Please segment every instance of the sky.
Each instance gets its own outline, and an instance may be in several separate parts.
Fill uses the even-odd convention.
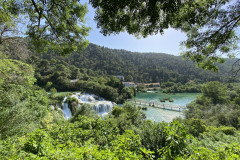
[[[91,27],[92,29],[89,34],[87,38],[90,42],[95,44],[113,49],[124,49],[129,51],[138,52],[146,52],[165,53],[179,56],[181,51],[180,46],[180,42],[185,40],[186,38],[185,34],[179,31],[177,31],[173,29],[169,29],[165,30],[164,35],[159,34],[151,36],[149,36],[145,38],[138,39],[132,35],[130,35],[126,32],[118,34],[119,35],[103,36],[100,32],[100,30],[96,28],[97,24],[96,23],[93,19],[94,19],[94,9],[88,3],[88,9],[89,11],[86,17],[87,21],[87,25]],[[89,1],[87,0],[83,0],[83,3]]]

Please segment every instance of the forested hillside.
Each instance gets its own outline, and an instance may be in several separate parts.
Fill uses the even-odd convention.
[[[109,100],[113,101],[117,103],[123,103],[124,99],[132,98],[136,93],[134,88],[127,88],[123,86],[119,79],[113,76],[104,74],[100,71],[94,71],[90,69],[84,68],[77,68],[76,66],[72,65],[65,59],[63,57],[57,56],[47,58],[41,57],[45,55],[39,55],[32,52],[28,49],[28,45],[25,39],[20,38],[16,38],[16,39],[9,41],[2,49],[4,53],[8,55],[8,57],[16,60],[20,60],[33,66],[34,70],[34,77],[38,80],[36,80],[35,84],[43,88],[47,91],[49,91],[57,89],[57,91],[80,91],[95,94]]]
[[[82,53],[84,54],[75,53],[71,55],[67,58],[69,62],[79,67],[85,67],[90,68],[94,70],[100,70],[105,72],[111,75],[117,74],[125,76],[127,81],[146,82],[165,82],[167,81],[180,82],[184,83],[190,80],[199,79],[204,81],[219,80],[223,80],[222,76],[212,72],[203,70],[201,69],[197,69],[193,63],[189,61],[184,61],[181,56],[176,56],[160,53],[148,53],[140,54],[142,53],[131,52],[124,50],[116,50],[105,48],[92,44]],[[228,69],[223,67],[221,74],[224,75]]]
[[[71,79],[79,78],[80,75],[76,75],[78,71],[86,73],[93,76],[106,75],[123,75],[126,81],[145,82],[164,82],[168,81],[185,83],[191,80],[200,80],[204,82],[216,80],[219,81],[229,81],[229,75],[233,61],[228,59],[225,64],[220,66],[220,73],[217,73],[196,68],[194,63],[190,61],[184,60],[180,56],[176,56],[160,53],[137,53],[124,50],[108,49],[110,48],[101,47],[91,43],[84,51],[72,53],[72,54],[65,57],[60,56],[59,54],[51,51],[40,55],[30,51],[26,40],[19,38],[13,40],[8,47],[10,57],[16,59],[32,64],[36,67],[36,76],[41,87],[46,82],[41,80],[42,78],[52,74],[53,71],[48,68],[56,64],[62,65],[57,67],[64,69],[64,66],[71,70],[64,70],[65,74],[72,72],[72,74],[66,76]]]
[[[201,79],[203,82],[216,80],[221,81],[227,81],[228,72],[230,72],[230,68],[227,67],[232,65],[228,65],[220,66],[221,70],[219,74],[214,72],[196,68],[195,64],[190,61],[184,61],[181,56],[176,56],[160,53],[143,53],[131,52],[124,50],[108,49],[110,48],[101,47],[94,44],[90,44],[87,49],[81,52],[77,52],[72,54],[65,58],[61,57],[56,53],[52,54],[47,53],[42,55],[43,59],[59,58],[79,68],[87,68],[95,71],[99,71],[106,74],[111,75],[123,75],[126,81],[145,82],[164,82],[168,81],[185,83],[191,80]],[[231,61],[228,62],[231,63]]]

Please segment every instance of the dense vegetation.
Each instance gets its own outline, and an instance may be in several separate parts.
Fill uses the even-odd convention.
[[[105,73],[109,75],[123,75],[126,81],[143,82],[164,82],[169,81],[176,82],[180,82],[184,84],[190,80],[194,80],[196,79],[201,80],[205,82],[214,80],[227,81],[228,74],[231,69],[231,64],[234,61],[230,61],[225,65],[221,66],[220,74],[200,69],[196,69],[195,64],[191,62],[182,60],[182,58],[180,57],[165,54],[147,53],[144,54],[131,52],[123,50],[115,50],[102,47],[92,44],[90,44],[88,48],[81,52],[77,52],[72,54],[67,57],[62,59],[71,64],[79,68],[85,68]],[[50,54],[44,54],[43,57],[45,59],[49,59],[53,58],[56,59],[60,58],[57,54],[52,53]]]
[[[86,48],[88,41],[86,38],[90,29],[91,28],[85,25],[85,16],[88,10],[86,4],[79,3],[79,0],[64,0],[60,1],[56,0],[51,1],[47,0],[0,0],[0,45],[7,40],[12,39],[17,35],[22,36],[27,36],[29,41],[31,41],[31,48],[34,48],[35,52],[40,53],[49,49],[57,51],[62,55],[68,54],[81,48]]]
[[[48,99],[47,92],[37,86],[33,85],[36,80],[34,77],[34,71],[32,67],[26,64],[16,60],[7,59],[0,55],[0,78],[1,76],[0,83],[0,107],[1,105],[0,112],[1,116],[0,123],[0,134],[1,138],[5,138],[9,136],[16,135],[22,135],[26,132],[34,131],[40,123],[41,119],[46,115],[47,109]]]
[[[13,40],[6,44],[3,50],[9,57],[15,59],[20,60],[31,65],[35,68],[35,78],[37,79],[36,84],[41,87],[48,91],[55,89],[58,91],[80,91],[95,94],[109,100],[113,101],[117,103],[123,103],[125,99],[132,98],[136,94],[136,90],[133,88],[128,88],[124,87],[120,80],[113,76],[107,75],[100,71],[94,71],[85,67],[81,68],[78,68],[65,60],[63,57],[57,56],[53,57],[45,55],[40,55],[32,53],[28,48],[28,46],[21,37]]]
[[[126,81],[145,82],[158,82],[162,83],[162,88],[165,88],[164,92],[170,93],[177,92],[199,92],[200,88],[199,83],[213,80],[228,81],[226,71],[230,70],[226,65],[221,67],[222,74],[217,74],[212,72],[194,68],[194,63],[184,61],[179,57],[163,54],[157,54],[147,53],[149,54],[134,53],[122,50],[113,50],[95,45],[91,44],[87,49],[82,52],[77,52],[67,57],[63,57],[54,52],[40,54],[36,54],[28,48],[29,46],[26,39],[20,38],[16,38],[7,42],[3,43],[5,47],[2,50],[11,58],[20,60],[31,65],[35,68],[35,78],[37,79],[36,84],[48,91],[55,89],[58,91],[79,91],[91,93],[98,95],[106,99],[119,103],[123,103],[125,99],[131,98],[136,94],[136,90],[133,88],[126,88],[122,85],[120,80],[114,77],[113,75],[123,75]],[[173,86],[170,85],[165,87],[168,82],[173,84],[173,82],[178,83]],[[194,80],[196,83],[186,83],[190,80]]]
[[[186,117],[189,118],[194,118],[203,119],[208,125],[221,126],[221,125],[234,127],[239,130],[240,124],[240,90],[238,89],[233,90],[233,88],[230,84],[228,89],[225,85],[224,85],[218,82],[210,82],[202,86],[202,96],[197,98],[196,100],[187,106],[188,107],[188,111],[186,113]]]
[[[157,123],[145,119],[146,117],[138,107],[130,104],[124,104],[123,107],[115,107],[107,117],[101,118],[87,105],[82,105],[76,112],[70,120],[64,120],[61,110],[49,107],[49,103],[52,95],[35,85],[34,70],[30,65],[16,60],[9,59],[1,55],[0,71],[1,81],[0,95],[1,99],[0,104],[1,113],[0,126],[0,159],[115,159],[159,159],[157,158],[167,159],[238,159],[240,151],[240,134],[238,130],[239,126],[239,91],[230,85],[226,89],[225,85],[218,82],[210,82],[202,86],[203,95],[196,100],[197,101],[189,106],[189,110],[186,114],[186,119],[177,119],[170,123]],[[231,110],[225,114],[227,109]]]
[[[82,52],[76,52],[67,58],[59,57],[53,50],[57,50],[60,54],[64,55],[85,47],[87,43],[85,39],[89,28],[84,25],[84,18],[87,8],[76,0],[69,1],[15,0],[0,1],[0,118],[0,159],[240,159],[240,106],[240,90],[233,86],[214,81],[201,86],[202,95],[189,105],[185,113],[186,119],[177,118],[171,123],[156,123],[145,119],[146,117],[138,107],[126,103],[121,107],[116,106],[107,117],[101,118],[93,112],[91,106],[83,105],[76,112],[70,120],[65,120],[60,109],[48,106],[57,90],[81,90],[95,93],[113,101],[122,101],[126,98],[133,96],[135,90],[131,88],[124,88],[118,79],[112,76],[105,76],[119,74],[124,75],[128,81],[133,80],[139,82],[168,82],[163,84],[171,91],[195,90],[195,85],[186,82],[193,79],[195,83],[200,78],[203,82],[215,80],[225,81],[225,72],[228,66],[222,68],[221,76],[201,70],[195,70],[192,63],[184,62],[178,57],[169,56],[164,54],[143,54],[133,53],[121,50],[112,50],[93,45]],[[216,70],[215,62],[224,62],[218,56],[216,52],[228,53],[236,47],[234,41],[240,38],[234,34],[234,30],[239,27],[239,0],[223,8],[227,1],[223,0],[189,1],[171,1],[167,2],[153,1],[146,3],[139,1],[120,1],[112,1],[108,3],[91,0],[91,4],[98,9],[96,19],[104,34],[119,32],[125,29],[132,34],[141,34],[145,36],[152,33],[163,32],[163,29],[172,26],[188,33],[188,39],[185,44],[190,50],[185,55],[195,61],[204,68]],[[29,17],[27,33],[30,39],[21,39],[9,37],[8,31],[14,34],[18,27],[18,15],[25,15]],[[28,40],[32,42],[30,46],[39,52],[48,50],[48,54],[38,55],[27,49]],[[8,43],[9,38],[14,41]],[[69,80],[78,79],[74,82]],[[1,47],[5,42],[5,47]],[[46,92],[43,88],[50,92]]]
[[[186,92],[191,93],[200,93],[201,91],[201,86],[202,84],[198,82],[188,82],[185,84],[184,85],[179,82],[178,83],[168,82],[164,82],[166,83],[162,83],[161,87],[163,88],[163,92],[166,93],[188,93]]]
[[[166,54],[146,53],[143,54],[139,53],[135,53],[123,50],[115,50],[102,47],[92,44],[90,44],[86,50],[73,53],[67,57],[63,57],[52,51],[40,55],[35,53],[27,48],[28,44],[26,40],[18,38],[9,42],[8,50],[8,54],[11,58],[18,59],[33,65],[36,70],[36,77],[40,86],[46,85],[47,81],[52,81],[57,80],[57,78],[51,79],[50,76],[55,72],[53,68],[57,64],[60,71],[65,69],[65,75],[61,74],[67,79],[83,78],[85,74],[96,77],[110,75],[124,75],[125,81],[144,82],[148,83],[151,82],[156,82],[160,83],[169,81],[177,83],[180,82],[184,84],[191,80],[204,82],[211,81],[234,81],[228,78],[231,66],[234,60],[227,59],[226,64],[220,66],[220,73],[218,74],[213,72],[195,68],[195,64],[189,61],[185,61],[180,57]],[[62,90],[69,87],[62,87],[56,83],[55,87],[59,87],[58,90]]]

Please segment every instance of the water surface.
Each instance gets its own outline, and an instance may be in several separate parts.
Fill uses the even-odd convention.
[[[182,93],[170,94],[166,94],[161,91],[157,91],[158,93],[154,92],[156,91],[153,91],[144,93],[140,92],[136,94],[138,95],[133,99],[147,101],[157,103],[167,104],[171,104],[180,106],[184,107],[187,104],[193,101],[198,96],[202,94],[198,93]],[[163,121],[168,122],[172,121],[174,118],[179,117],[184,117],[182,112],[179,112],[161,109],[150,107],[148,107],[147,111],[143,111],[146,113],[147,119],[149,119],[153,121],[159,122]],[[162,100],[164,98],[170,98],[174,100],[174,102],[170,102],[168,101],[164,102],[160,102],[161,98]]]

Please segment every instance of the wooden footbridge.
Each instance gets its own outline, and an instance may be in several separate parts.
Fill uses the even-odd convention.
[[[187,107],[175,105],[169,104],[158,103],[154,102],[139,100],[132,99],[128,99],[128,101],[132,102],[137,105],[139,106],[146,107],[150,107],[159,108],[161,109],[174,111],[181,112],[185,110],[186,108]]]

